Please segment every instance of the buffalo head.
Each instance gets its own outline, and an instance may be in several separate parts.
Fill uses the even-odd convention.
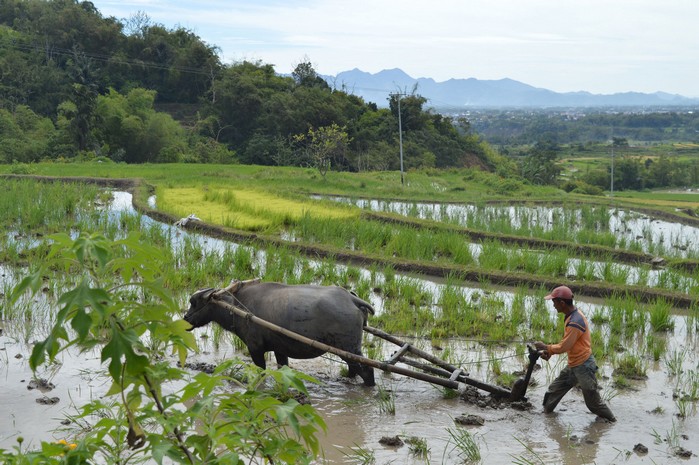
[[[183,319],[193,326],[189,330],[206,325],[213,320],[213,313],[210,300],[213,294],[216,289],[212,288],[206,288],[195,292],[190,298],[190,305]]]

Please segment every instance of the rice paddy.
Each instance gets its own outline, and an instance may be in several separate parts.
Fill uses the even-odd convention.
[[[516,288],[501,288],[487,282],[465,282],[457,273],[442,279],[398,273],[394,267],[373,262],[365,267],[344,263],[331,257],[311,257],[283,244],[235,243],[200,235],[142,217],[132,209],[105,205],[102,190],[77,186],[0,180],[0,187],[27,197],[35,195],[46,199],[43,213],[11,209],[19,200],[0,201],[0,208],[6,209],[10,233],[3,235],[3,285],[5,297],[24,268],[42,259],[44,236],[57,231],[70,231],[74,238],[94,231],[114,240],[133,233],[162,250],[162,278],[183,308],[193,289],[226,284],[231,278],[244,279],[259,277],[270,282],[338,284],[353,290],[377,309],[369,324],[409,338],[426,351],[439,346],[440,356],[468,369],[475,377],[507,385],[512,382],[523,367],[524,342],[535,340],[557,341],[562,333],[561,321],[542,298],[548,288],[523,285]],[[292,200],[300,206],[280,223],[293,240],[358,250],[366,254],[434,263],[441,261],[482,268],[545,275],[558,280],[574,272],[579,279],[612,281],[624,285],[637,283],[645,274],[645,286],[656,284],[680,292],[694,291],[696,277],[642,266],[621,268],[610,260],[570,258],[563,252],[529,250],[493,240],[471,245],[460,235],[359,219],[361,211],[340,208],[349,215],[326,219],[311,214],[302,201]],[[663,421],[645,425],[644,435],[651,431],[670,431],[667,419],[681,418],[678,429],[693,427],[697,417],[696,343],[699,330],[697,308],[678,310],[659,298],[647,304],[623,292],[600,300],[579,300],[593,325],[593,345],[602,376],[610,380],[603,393],[613,406],[633,402],[644,383],[670,384],[677,396],[664,403]],[[5,299],[0,309],[5,336],[26,347],[44,334],[56,310],[55,298],[72,286],[74,278],[57,273],[48,279],[42,302],[26,301],[10,307]],[[418,460],[438,460],[447,449],[453,458],[443,458],[443,463],[457,463],[460,456],[488,456],[488,449],[498,449],[488,435],[469,436],[451,426],[428,437],[413,432],[406,436],[416,438],[408,453]],[[421,398],[413,386],[398,380],[386,380],[383,402],[374,407],[379,425],[388,414],[404,421],[400,411],[408,410],[406,394]],[[212,327],[201,332],[203,350],[242,351],[233,336]],[[382,359],[392,349],[368,336],[364,351]],[[539,386],[547,384],[561,367],[548,363],[539,377]],[[226,205],[225,191],[208,197],[203,192],[197,201]],[[516,457],[526,457],[529,449],[542,454],[541,445],[526,443],[514,453]],[[387,457],[370,442],[360,442],[361,448],[383,459]],[[63,218],[51,219],[53,211],[63,211]],[[559,461],[568,455],[562,450],[554,453]],[[260,225],[258,230],[270,231],[270,224]],[[669,367],[667,376],[655,364]],[[181,216],[200,212],[183,209]],[[279,218],[282,209],[268,215]],[[253,208],[253,217],[265,216]],[[459,402],[439,396],[441,402]],[[9,359],[1,367],[10,368]]]
[[[157,190],[159,207],[176,215],[186,216],[196,212],[196,216],[207,222],[244,230],[257,231],[275,228],[298,222],[302,218],[311,215],[336,221],[357,217],[358,213],[349,209],[323,204],[323,202],[309,200],[299,201],[281,197],[262,191],[243,189],[228,189],[208,187],[191,187],[169,188],[164,187]]]

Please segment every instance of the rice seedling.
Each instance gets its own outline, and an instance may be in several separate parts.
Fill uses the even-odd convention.
[[[669,373],[672,376],[678,376],[683,373],[683,364],[687,354],[686,350],[673,350],[670,354],[665,357],[665,363]]]
[[[501,270],[507,270],[509,261],[507,249],[500,242],[492,241],[487,241],[482,244],[483,249],[478,258],[479,265],[483,268]]]
[[[595,267],[593,263],[587,260],[582,259],[575,261],[574,275],[580,280],[585,281],[591,281],[595,279]]]
[[[452,451],[457,451],[457,454],[464,463],[471,464],[479,463],[482,459],[480,449],[475,434],[471,434],[467,429],[461,428],[456,429],[446,428],[450,438],[448,444],[453,444]]]
[[[453,399],[455,399],[459,397],[459,391],[455,389],[453,389],[446,387],[445,387],[440,386],[435,388],[440,392],[441,397],[446,400]]]
[[[615,387],[614,383],[606,383],[602,390],[601,396],[604,401],[608,403],[613,399],[619,395],[619,390]]]
[[[343,453],[347,459],[354,463],[362,465],[374,465],[376,462],[375,452],[373,450],[367,449],[355,443],[354,447],[350,448],[351,452],[348,453],[343,451]]]
[[[555,251],[550,251],[542,257],[539,273],[552,276],[562,276],[566,274],[568,269],[568,256],[567,252]]]
[[[395,395],[392,389],[386,389],[383,385],[378,385],[378,391],[376,395],[376,401],[380,412],[395,415],[396,411],[395,402]]]
[[[410,454],[418,458],[427,459],[430,453],[430,449],[425,438],[421,438],[416,436],[411,436],[405,439],[406,444],[408,444]]]
[[[632,354],[626,354],[614,363],[614,375],[621,376],[632,379],[647,379],[647,369],[643,360],[639,357]]]
[[[692,403],[688,397],[683,395],[675,397],[675,403],[678,412],[677,416],[682,419],[686,419],[689,415],[692,407]]]
[[[384,339],[377,337],[372,337],[370,341],[366,337],[363,345],[365,356],[368,358],[376,360],[380,358],[383,353],[384,343]]]
[[[646,347],[647,351],[651,354],[652,359],[656,362],[660,360],[662,356],[667,350],[667,341],[665,338],[657,336],[654,332],[646,336]]]
[[[516,465],[545,465],[546,463],[539,454],[536,453],[529,445],[524,443],[520,438],[514,437],[514,439],[522,445],[526,450],[529,455],[533,457],[533,458],[526,457],[522,455],[518,456],[510,455],[513,459],[512,463]]]
[[[649,311],[651,328],[655,331],[672,331],[675,324],[670,312],[671,306],[666,302],[662,300],[657,300],[651,304]]]

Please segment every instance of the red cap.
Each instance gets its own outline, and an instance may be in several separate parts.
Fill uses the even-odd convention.
[[[569,287],[565,286],[560,286],[555,288],[552,292],[544,297],[547,300],[556,299],[556,298],[569,300],[573,299],[573,293]]]

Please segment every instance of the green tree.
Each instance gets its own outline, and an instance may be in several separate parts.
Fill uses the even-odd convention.
[[[642,174],[642,165],[638,159],[631,157],[620,157],[615,160],[614,165],[614,190],[620,190],[639,189],[643,188],[644,180]],[[610,176],[611,174],[611,164],[610,166]]]
[[[342,161],[345,157],[349,140],[345,127],[340,127],[333,123],[332,125],[318,128],[317,130],[310,128],[307,133],[295,136],[294,141],[301,146],[301,150],[305,152],[310,162],[319,172],[324,178],[332,165],[336,165]]]
[[[318,75],[311,63],[308,61],[304,61],[297,64],[291,74],[297,86],[312,87],[318,87],[324,89],[328,89],[330,88],[326,81],[322,77]]]
[[[562,169],[556,163],[560,149],[558,144],[549,139],[547,140],[539,141],[529,152],[521,162],[520,167],[521,176],[535,184],[544,185],[555,184]]]
[[[8,163],[16,161],[21,162],[37,162],[50,155],[50,142],[55,136],[56,130],[50,119],[42,117],[34,113],[28,106],[18,105],[12,113],[0,108],[0,142],[0,162]]]
[[[116,160],[136,163],[168,161],[179,161],[188,147],[183,128],[168,115],[154,111],[155,92],[139,88],[131,90],[125,97],[113,89],[107,94],[98,98],[96,109],[99,121],[96,131],[99,141],[109,150],[109,156]]]

